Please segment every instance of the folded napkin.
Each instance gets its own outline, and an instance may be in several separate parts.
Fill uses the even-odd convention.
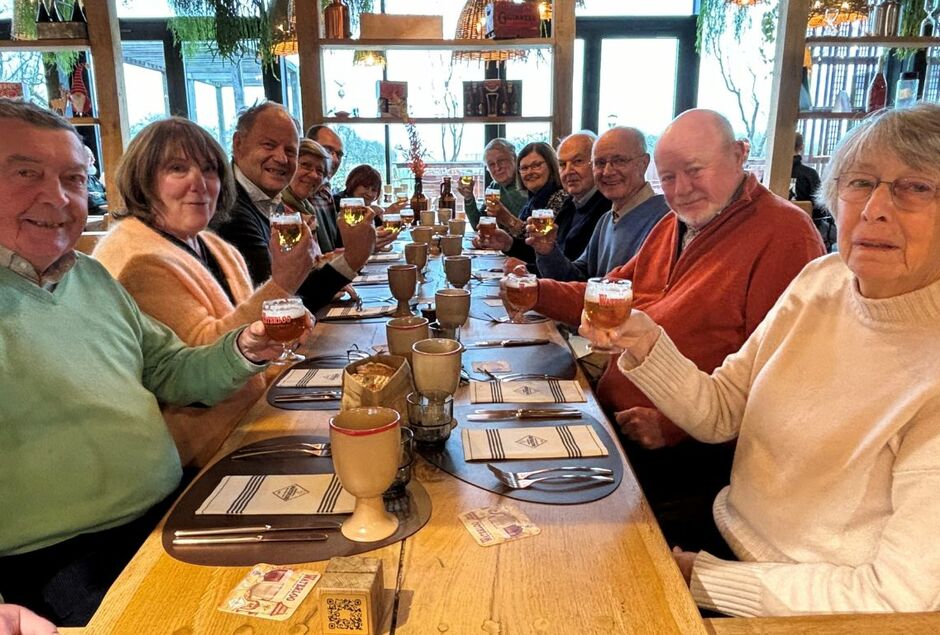
[[[544,403],[548,402],[561,403],[586,402],[585,397],[578,383],[573,380],[556,380],[536,380],[505,382],[493,381],[488,382],[476,381],[470,381],[471,403]]]
[[[310,387],[342,387],[343,368],[311,368],[309,369],[293,369],[286,373],[276,384],[279,387],[297,388]]]
[[[501,279],[506,274],[503,272],[498,272],[483,270],[478,270],[473,272],[473,276],[480,280],[492,280]]]
[[[369,257],[368,262],[370,263],[393,262],[397,261],[401,259],[401,254],[393,252],[394,253],[385,253],[375,254]]]
[[[355,284],[371,284],[388,283],[388,277],[387,273],[382,273],[380,274],[370,274],[360,275],[355,278],[352,283]]]
[[[334,318],[339,318],[374,317],[387,314],[395,308],[393,305],[379,305],[381,306],[357,308],[355,306],[349,307],[338,307],[330,308],[324,317],[327,319]]]
[[[312,514],[338,514],[351,513],[355,505],[355,498],[343,489],[335,474],[306,474],[302,475],[226,475],[211,494],[196,511],[196,515],[214,514],[235,515]]]
[[[608,456],[608,451],[590,424],[573,425],[475,429],[463,428],[461,432],[464,456],[466,461],[516,459],[535,459],[570,458]]]
[[[485,249],[470,248],[463,250],[463,254],[467,255],[490,256],[503,256],[502,252],[497,250]]]

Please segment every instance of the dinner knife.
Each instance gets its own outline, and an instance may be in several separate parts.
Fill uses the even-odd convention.
[[[508,347],[531,346],[548,344],[550,340],[539,338],[520,338],[516,339],[484,340],[464,344],[466,348]]]
[[[207,536],[220,536],[238,534],[258,534],[274,532],[288,532],[311,531],[337,530],[341,528],[341,523],[328,521],[319,524],[296,527],[275,527],[269,524],[254,526],[175,530],[174,536],[180,538],[186,537]]]
[[[477,410],[472,414],[466,415],[466,419],[470,421],[478,421],[515,419],[519,420],[532,419],[576,419],[581,418],[582,414],[579,410],[567,409],[550,410],[530,409],[518,409],[516,410]]]
[[[242,536],[206,536],[173,538],[172,545],[179,546],[215,545],[269,542],[295,542],[324,541],[328,540],[328,535],[322,533],[298,535],[270,535],[263,533],[262,534]]]
[[[319,392],[303,394],[284,394],[275,396],[272,400],[276,403],[294,403],[341,400],[341,393],[338,391],[331,391],[329,392]]]

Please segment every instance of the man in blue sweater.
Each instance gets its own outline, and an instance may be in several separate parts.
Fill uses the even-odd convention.
[[[598,220],[586,249],[573,261],[560,249],[550,232],[548,240],[533,233],[530,225],[530,235],[526,240],[536,251],[536,265],[541,277],[565,281],[582,280],[603,275],[627,262],[641,246],[647,235],[669,209],[662,195],[655,195],[645,176],[650,160],[644,135],[636,128],[618,127],[606,131],[594,144],[592,152],[593,179],[600,193],[611,201],[611,209]]]

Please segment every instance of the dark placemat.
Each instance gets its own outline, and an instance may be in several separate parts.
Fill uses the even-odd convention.
[[[280,527],[303,526],[326,520],[342,521],[346,515],[194,515],[196,511],[225,475],[260,474],[308,474],[329,473],[333,471],[332,460],[327,457],[265,458],[234,460],[228,455],[213,465],[192,484],[175,505],[163,529],[162,539],[164,549],[174,558],[192,564],[211,566],[250,566],[258,563],[285,564],[327,560],[332,557],[356,555],[400,541],[417,532],[431,517],[431,500],[422,485],[413,480],[407,487],[407,495],[395,501],[386,502],[386,508],[399,518],[400,524],[395,534],[385,540],[367,543],[351,542],[338,531],[327,531],[328,540],[320,542],[272,542],[251,544],[197,546],[174,546],[172,542],[176,529],[195,529],[215,527],[233,527],[269,524]],[[325,437],[305,435],[273,438],[251,444],[247,447],[261,447],[274,443],[308,442],[312,443],[328,441]]]
[[[496,320],[502,320],[502,323],[508,324],[510,323],[502,318],[508,318],[508,314],[501,302],[499,306],[489,306],[486,301],[494,301],[499,299],[499,290],[498,286],[485,285],[479,290],[474,292],[474,295],[471,301],[470,317],[479,320],[493,322]],[[540,323],[548,321],[548,318],[531,311],[525,314],[526,322],[528,324]]]
[[[441,469],[466,482],[486,490],[511,498],[533,502],[552,504],[578,504],[603,499],[618,488],[623,478],[623,466],[616,445],[599,421],[586,413],[579,419],[555,420],[537,420],[467,421],[465,416],[476,409],[489,406],[472,405],[455,408],[455,415],[458,425],[442,448],[429,448],[416,446],[423,457]],[[571,459],[553,459],[484,461],[464,462],[460,429],[464,428],[510,428],[522,426],[566,425],[591,424],[609,452],[608,456]],[[488,462],[505,470],[524,471],[559,465],[581,465],[607,468],[613,471],[614,483],[603,483],[589,480],[572,482],[558,481],[541,482],[525,489],[512,489],[501,483],[486,466]],[[500,404],[493,407],[510,410],[522,407],[532,407],[532,404]]]
[[[280,373],[267,392],[266,397],[268,404],[276,408],[291,410],[340,410],[341,398],[333,400],[302,402],[276,402],[275,397],[282,395],[304,394],[306,392],[321,390],[321,388],[303,387],[282,387],[278,385],[284,375],[291,370],[317,368],[343,368],[352,361],[367,357],[371,354],[367,350],[350,353],[359,357],[350,358],[346,352],[331,354],[316,355],[286,368]],[[337,386],[336,390],[341,390],[341,386]]]
[[[553,342],[541,345],[510,347],[468,348],[463,352],[462,362],[463,366],[472,378],[484,381],[489,379],[485,374],[473,371],[473,362],[502,360],[508,362],[511,368],[510,373],[532,373],[553,375],[562,379],[573,379],[576,375],[576,362],[568,347]],[[472,338],[464,338],[464,345],[474,341],[499,338],[480,336]]]

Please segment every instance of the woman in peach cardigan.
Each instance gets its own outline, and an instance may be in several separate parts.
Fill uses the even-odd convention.
[[[292,296],[314,265],[314,242],[305,225],[301,242],[287,253],[278,249],[276,231],[272,235],[272,278],[253,290],[245,262],[237,251],[219,237],[205,230],[214,215],[227,213],[234,200],[234,180],[228,160],[219,144],[197,124],[183,118],[170,118],[148,125],[131,141],[117,173],[117,187],[126,209],[112,212],[120,221],[99,244],[93,254],[133,296],[142,310],[172,328],[187,345],[207,345],[235,327],[259,319],[263,300]],[[269,379],[260,374],[227,400],[215,406],[164,407],[164,415],[177,444],[183,466],[200,468],[212,457],[236,423],[263,392]]]

